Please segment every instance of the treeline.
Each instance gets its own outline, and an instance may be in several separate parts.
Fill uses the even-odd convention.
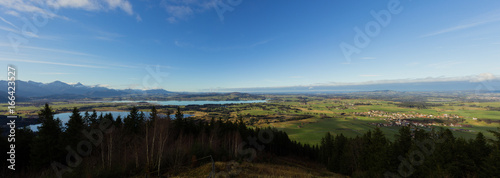
[[[134,107],[126,117],[113,119],[111,114],[98,115],[86,113],[82,116],[77,108],[74,108],[69,120],[63,128],[60,119],[54,117],[54,112],[47,103],[39,113],[41,124],[37,132],[33,132],[27,128],[21,129],[16,129],[16,146],[15,171],[7,170],[8,162],[2,161],[3,170],[0,177],[113,177],[174,175],[184,169],[197,166],[210,160],[199,160],[210,155],[216,161],[228,161],[232,160],[245,161],[256,161],[270,159],[269,155],[285,156],[290,155],[313,160],[317,159],[318,146],[303,145],[290,140],[285,132],[270,128],[260,129],[252,129],[247,127],[242,120],[236,122],[227,122],[220,119],[207,122],[184,117],[179,107],[175,113],[175,118],[170,118],[171,111],[167,110],[165,117],[161,116],[153,106],[149,117]],[[0,143],[3,153],[9,152],[9,144],[6,138],[2,138]],[[6,161],[8,155],[3,154]]]
[[[394,142],[390,142],[378,127],[373,131],[369,131],[360,137],[348,138],[340,134],[335,137],[328,132],[321,142],[319,160],[331,171],[355,177],[474,177],[492,177],[500,175],[500,132],[496,131],[490,131],[495,135],[496,140],[487,140],[482,133],[478,133],[475,139],[466,140],[462,138],[455,138],[449,129],[445,129],[427,131],[421,130],[415,130],[409,127],[402,127],[399,131]]]
[[[442,106],[444,105],[436,103],[419,102],[418,102],[400,102],[402,103],[394,104],[400,107],[416,108],[421,109],[427,109],[431,107],[435,107]]]

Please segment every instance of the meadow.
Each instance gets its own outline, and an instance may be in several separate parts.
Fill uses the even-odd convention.
[[[496,101],[482,102],[469,102],[437,97],[427,98],[427,103],[432,106],[423,108],[400,106],[403,102],[391,99],[349,98],[333,96],[309,95],[266,95],[262,96],[270,100],[266,103],[255,103],[220,105],[180,106],[184,113],[194,115],[194,119],[208,121],[212,119],[219,119],[236,122],[240,120],[244,122],[250,127],[273,127],[286,132],[292,140],[310,144],[318,144],[328,131],[333,135],[343,135],[349,137],[360,136],[369,130],[375,129],[375,124],[389,124],[387,117],[358,115],[355,113],[360,113],[373,111],[384,112],[389,115],[394,114],[420,114],[430,116],[454,115],[459,118],[436,118],[432,120],[447,123],[447,125],[436,125],[422,128],[427,130],[436,129],[440,127],[451,129],[456,137],[473,138],[480,131],[488,138],[494,138],[487,130],[495,130],[500,127],[500,111],[490,109],[500,107],[500,102]],[[62,101],[49,103],[57,113],[70,111],[74,107],[78,107],[82,111],[128,111],[133,106],[137,106],[139,110],[148,111],[152,105],[147,103],[123,103]],[[20,115],[24,117],[36,116],[43,103],[19,103],[17,110]],[[389,139],[393,139],[401,126],[381,126],[380,128]],[[177,106],[157,106],[160,113],[166,113],[169,109],[172,113]],[[6,104],[1,104],[0,108],[6,108]],[[416,120],[426,120],[423,118],[412,118]],[[455,125],[470,126],[468,127],[459,127]],[[467,129],[461,131],[458,129]]]

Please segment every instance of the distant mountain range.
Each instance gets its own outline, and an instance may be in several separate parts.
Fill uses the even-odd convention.
[[[31,81],[24,81],[16,80],[16,100],[37,99],[49,98],[52,99],[60,99],[97,98],[110,97],[130,95],[139,94],[146,94],[150,95],[155,94],[171,94],[172,92],[161,89],[144,90],[132,89],[125,89],[121,90],[115,89],[111,89],[106,87],[98,86],[87,86],[80,83],[72,84],[65,83],[60,81],[56,81],[49,83],[43,83]],[[8,81],[0,80],[0,88],[7,90],[7,85]],[[1,97],[3,101],[7,97]]]
[[[360,83],[336,83],[301,86],[275,87],[249,88],[234,88],[220,89],[216,92],[235,92],[258,93],[339,93],[365,91],[378,91],[382,90],[403,91],[463,91],[486,92],[500,92],[500,77],[489,74],[479,74],[481,75],[456,78],[432,78],[401,80],[394,80],[376,81]],[[172,92],[162,89],[142,90],[136,89],[112,89],[100,86],[88,86],[80,83],[70,84],[59,81],[55,81],[50,83],[43,83],[31,81],[22,81],[18,80],[16,84],[16,101],[25,101],[35,99],[73,99],[96,98],[121,97],[142,98],[147,96],[154,97],[181,94]],[[7,92],[7,81],[0,79],[0,88],[4,88]],[[6,94],[5,97],[0,97],[0,103],[7,100]]]
[[[376,91],[381,90],[427,92],[431,91],[464,91],[487,92],[500,92],[500,78],[491,74],[480,74],[482,75],[457,78],[428,78],[420,79],[398,80],[393,80],[377,81],[358,83],[338,83],[322,84],[302,86],[274,87],[248,88],[236,88],[220,89],[219,92],[230,92],[265,93],[339,93],[365,91]]]

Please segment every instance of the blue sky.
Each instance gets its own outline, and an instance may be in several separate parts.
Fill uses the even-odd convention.
[[[18,79],[48,82],[58,80],[69,83],[80,82],[87,85],[99,85],[122,89],[127,88],[162,88],[173,91],[216,91],[220,88],[268,87],[366,82],[372,81],[470,77],[478,75],[500,77],[500,1],[488,0],[474,1],[470,0],[460,1],[445,0],[435,1],[402,0],[372,1],[345,1],[319,0],[315,1],[219,0],[105,0],[101,1],[85,0],[49,0],[45,1],[29,0],[1,0],[0,5],[0,66],[15,65],[18,69]],[[354,28],[360,29],[371,42],[357,47],[354,39],[359,35]],[[343,43],[355,47],[358,51],[347,58],[341,47]],[[388,11],[391,19],[381,16],[386,24],[381,24],[370,12],[381,14]],[[367,34],[366,26],[373,33]]]

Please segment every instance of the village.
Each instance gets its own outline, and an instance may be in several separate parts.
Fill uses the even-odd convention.
[[[462,127],[466,127],[470,128],[473,125],[465,124],[460,124],[456,121],[458,120],[463,122],[465,120],[463,116],[447,114],[437,115],[431,115],[419,113],[391,113],[383,111],[372,110],[367,112],[354,112],[353,115],[374,118],[379,118],[383,120],[387,121],[387,123],[369,123],[372,125],[379,127],[405,126],[413,126],[426,128],[430,128],[434,126],[459,127],[457,128],[449,128],[452,130],[464,132],[475,132],[472,130],[466,129],[462,129]],[[478,120],[475,117],[474,120]]]

